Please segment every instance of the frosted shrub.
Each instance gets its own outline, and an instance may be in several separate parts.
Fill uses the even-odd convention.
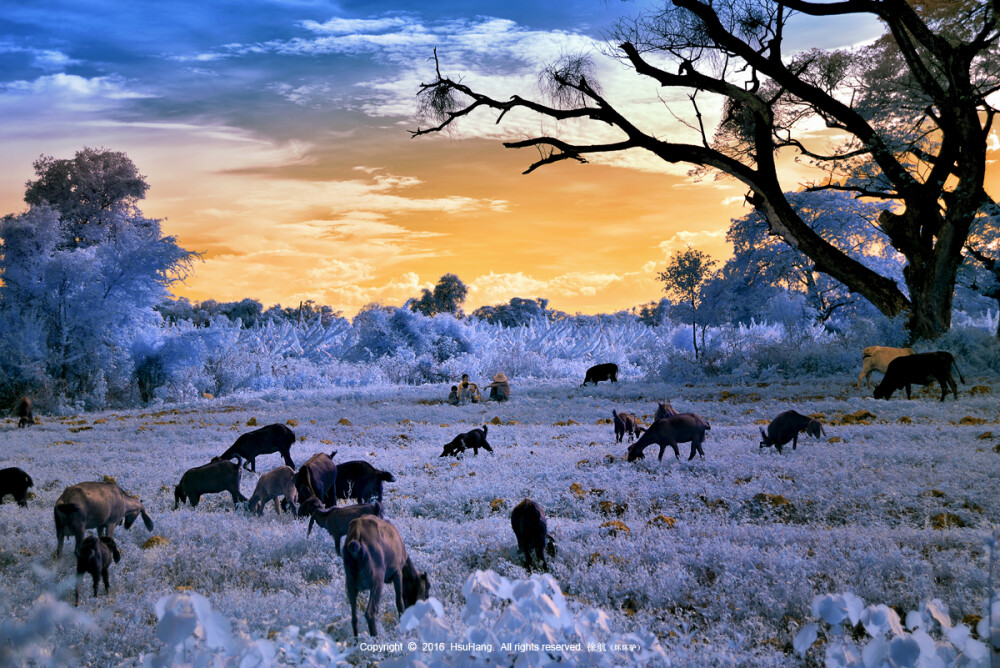
[[[158,620],[156,636],[165,645],[157,654],[143,654],[123,664],[124,666],[153,668],[178,665],[202,666],[215,665],[229,665],[244,668],[273,665],[328,666],[344,661],[353,651],[335,642],[326,634],[316,631],[302,633],[297,626],[290,626],[274,636],[273,640],[249,637],[233,632],[228,619],[213,610],[205,597],[193,592],[163,597],[156,602],[155,610]]]
[[[885,605],[865,605],[861,599],[850,593],[816,596],[811,605],[811,614],[829,626],[826,633],[829,640],[825,652],[825,665],[829,668],[946,668],[962,666],[985,668],[990,666],[989,652],[985,643],[971,638],[971,629],[965,624],[952,625],[947,606],[937,599],[922,602],[918,608],[907,613],[904,624],[895,611]],[[819,636],[820,623],[810,623],[801,629],[793,641],[793,647],[800,657],[805,657]],[[1000,638],[996,620],[1000,619],[1000,598],[995,596],[992,603],[994,624],[992,635],[995,646]],[[848,632],[859,624],[869,639],[861,646],[848,637]],[[976,631],[981,639],[990,636],[989,612],[985,611]],[[936,641],[931,634],[936,631],[939,637]]]
[[[488,661],[496,665],[538,666],[557,664],[596,666],[670,664],[656,637],[644,632],[611,637],[608,614],[598,609],[589,609],[575,615],[569,609],[556,580],[550,575],[533,575],[527,580],[512,581],[493,572],[476,570],[466,581],[461,592],[466,600],[460,616],[466,628],[463,635],[446,625],[441,603],[434,598],[419,602],[405,611],[400,620],[400,630],[411,634],[422,649],[400,658],[383,661],[384,668],[406,668],[426,665],[447,666],[474,666]]]
[[[72,625],[89,629],[95,627],[89,615],[78,611],[64,602],[56,600],[52,594],[46,593],[37,599],[30,612],[27,620],[23,622],[10,618],[0,620],[0,665],[6,666],[21,665],[54,666],[72,665],[70,650],[54,636],[58,635],[63,627]]]

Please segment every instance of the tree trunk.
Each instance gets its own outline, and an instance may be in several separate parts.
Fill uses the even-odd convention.
[[[697,322],[695,306],[693,301],[691,302],[692,310],[692,338],[694,351],[696,361],[699,357],[699,352],[697,342]]]

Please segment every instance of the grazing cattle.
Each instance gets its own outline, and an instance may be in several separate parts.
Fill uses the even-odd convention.
[[[672,406],[669,402],[659,402],[653,418],[654,423],[659,420],[674,416],[679,414]]]
[[[817,420],[800,414],[793,410],[789,410],[778,415],[768,426],[766,432],[762,427],[760,430],[762,439],[758,448],[775,446],[780,455],[784,445],[792,440],[793,450],[797,449],[797,438],[800,433],[804,432],[818,439],[821,435],[825,435],[821,423]]]
[[[27,505],[27,499],[28,489],[33,486],[33,481],[29,475],[21,469],[16,467],[0,469],[0,504],[2,504],[6,495],[11,494],[18,505],[23,507]]]
[[[870,375],[876,371],[885,374],[890,363],[898,357],[914,355],[915,351],[911,348],[899,348],[880,346],[868,346],[863,351],[863,366],[858,378],[857,386],[860,390],[862,378],[870,389]]]
[[[175,503],[174,510],[178,509],[180,503],[190,501],[191,507],[197,507],[200,497],[206,494],[227,492],[231,494],[234,504],[248,500],[241,494],[239,486],[241,474],[239,465],[230,461],[216,460],[204,465],[187,470],[182,476],[181,480],[175,487]]]
[[[336,496],[333,502],[326,505],[335,505],[337,499],[352,499],[357,503],[365,503],[373,499],[381,503],[383,499],[383,482],[395,482],[395,478],[391,473],[380,470],[365,461],[355,460],[338,464],[335,484]]]
[[[29,425],[34,425],[33,410],[32,400],[29,397],[25,396],[19,400],[15,410],[18,421],[18,427],[23,428]]]
[[[698,453],[704,459],[704,453],[702,447],[706,431],[710,429],[709,423],[699,416],[692,413],[682,413],[656,422],[642,434],[640,438],[629,447],[627,460],[631,462],[643,457],[643,450],[652,443],[660,446],[658,459],[661,461],[667,446],[672,448],[675,453],[675,457],[679,460],[679,452],[678,443],[692,442],[688,462]]]
[[[588,382],[592,382],[596,385],[601,381],[608,380],[612,382],[617,382],[618,370],[618,365],[614,363],[602,363],[590,367],[586,372],[582,386],[585,386]]]
[[[314,510],[308,524],[307,537],[311,534],[311,530],[314,522],[325,528],[334,539],[337,555],[341,554],[341,539],[347,532],[351,522],[359,517],[369,515],[381,517],[382,513],[381,504],[377,502],[373,504],[359,504],[343,507]]]
[[[278,501],[278,497],[283,497],[284,505],[290,507],[293,513],[297,513],[298,495],[294,482],[295,471],[290,466],[281,466],[262,476],[258,482],[248,504],[248,510],[252,513],[263,514],[264,506],[273,499],[276,513],[281,514],[281,507]]]
[[[513,510],[511,514],[511,524],[518,543],[519,550],[524,554],[527,570],[532,570],[532,551],[541,562],[543,569],[548,570],[545,554],[546,547],[554,553],[554,543],[547,531],[547,518],[541,507],[531,499],[523,499]]]
[[[98,596],[99,586],[99,578],[103,580],[106,596],[109,592],[109,568],[112,563],[119,563],[121,558],[120,552],[113,538],[106,536],[100,538],[88,533],[79,549],[77,559],[77,573],[75,593],[75,604],[79,605],[79,589],[84,574],[89,573],[93,579],[93,588],[94,596]]]
[[[620,413],[613,409],[613,419],[616,442],[622,442],[623,438],[626,433],[630,435],[630,440],[634,440],[645,428],[639,422],[638,418],[631,413],[625,412]]]
[[[84,482],[66,488],[57,500],[54,509],[54,518],[58,542],[57,551],[57,559],[62,556],[64,537],[75,536],[75,554],[79,555],[85,531],[89,529],[96,529],[99,536],[113,536],[115,527],[124,522],[125,529],[130,529],[136,519],[141,516],[147,530],[153,532],[154,525],[139,498],[127,495],[115,482]]]
[[[488,429],[488,424],[481,427],[458,435],[452,441],[445,445],[442,454],[438,457],[456,456],[468,449],[473,449],[475,455],[479,455],[477,450],[481,448],[493,454],[493,450],[486,440]]]
[[[951,372],[951,367],[954,366],[962,383],[966,383],[951,354],[945,351],[939,351],[928,353],[921,353],[897,358],[890,363],[881,383],[874,389],[874,399],[889,399],[896,390],[905,388],[907,399],[911,398],[911,384],[927,385],[936,380],[942,389],[940,401],[944,401],[949,388],[957,401],[957,386]]]
[[[338,467],[333,461],[336,451],[327,455],[323,453],[317,453],[310,457],[295,474],[293,479],[299,501],[298,516],[303,517],[310,515],[315,509],[325,506],[336,506],[335,486],[338,473]]]
[[[255,458],[263,454],[280,453],[286,466],[295,467],[290,455],[290,448],[295,440],[295,434],[290,428],[283,424],[276,424],[268,425],[242,435],[220,456],[213,458],[213,461],[236,459],[239,465],[244,458],[243,466],[246,470],[255,471]]]
[[[346,543],[342,554],[345,577],[345,588],[351,607],[353,636],[358,637],[357,599],[360,591],[369,590],[369,599],[365,613],[369,634],[373,637],[377,636],[376,623],[383,585],[391,582],[394,587],[397,612],[401,615],[405,608],[427,598],[430,587],[427,574],[418,572],[413,565],[398,530],[388,521],[372,516],[364,516],[351,521],[346,536]]]

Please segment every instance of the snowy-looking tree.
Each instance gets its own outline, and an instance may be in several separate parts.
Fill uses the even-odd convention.
[[[702,288],[711,275],[715,262],[706,253],[688,246],[685,250],[674,252],[665,271],[658,273],[657,280],[664,282],[664,290],[678,301],[686,303],[690,308],[690,316],[692,327],[692,339],[695,357],[699,356],[697,341],[697,327],[699,323],[699,309],[703,301]]]
[[[507,148],[536,148],[541,155],[526,171],[565,160],[584,162],[590,155],[642,148],[668,163],[687,163],[735,178],[749,189],[749,201],[766,217],[770,230],[811,259],[817,271],[829,274],[891,317],[907,311],[912,335],[932,338],[949,329],[956,274],[975,214],[989,199],[984,189],[987,142],[997,111],[986,99],[1000,88],[998,47],[1000,3],[981,0],[842,0],[830,3],[799,0],[670,0],[632,20],[621,22],[613,35],[613,56],[662,89],[659,100],[672,130],[650,125],[647,117],[604,95],[594,76],[598,65],[587,57],[565,57],[542,71],[542,102],[517,95],[493,98],[459,79],[443,75],[435,52],[436,77],[419,90],[420,105],[431,126],[414,130],[414,136],[438,132],[482,108],[498,112],[498,123],[515,116],[514,109],[565,122],[544,126],[553,132],[505,142]],[[877,224],[905,259],[906,295],[892,278],[873,270],[812,229],[788,201],[779,177],[778,157],[794,155],[818,169],[814,189],[841,190],[886,203]],[[888,28],[885,37],[872,45],[850,50],[786,52],[791,18],[797,14],[819,17],[842,15],[877,18]],[[713,135],[706,127],[705,111],[722,108],[722,121]],[[817,123],[829,129],[823,141],[813,135]]]
[[[758,211],[734,220],[726,237],[733,247],[733,256],[723,265],[722,274],[731,281],[741,281],[750,288],[777,287],[804,294],[808,305],[820,321],[825,322],[839,310],[852,304],[856,299],[843,284],[816,270],[814,264],[805,254],[770,234],[765,217]],[[818,192],[787,193],[786,197],[798,216],[824,239],[842,249],[851,257],[867,267],[902,284],[903,257],[892,248],[886,235],[876,225],[884,204],[860,200],[844,192],[823,191]]]
[[[97,171],[88,174],[88,189],[103,193],[134,193],[130,195],[110,197],[87,218],[77,217],[83,206],[74,186],[60,191],[71,199],[67,202],[56,197],[53,190],[23,213],[6,215],[0,221],[0,238],[3,244],[0,256],[0,322],[6,330],[22,333],[15,339],[3,338],[2,368],[3,391],[17,392],[50,382],[50,390],[70,396],[84,396],[102,404],[108,392],[128,392],[134,366],[130,345],[142,332],[158,326],[163,321],[153,307],[164,300],[169,286],[185,277],[197,255],[178,246],[174,237],[162,236],[159,221],[143,217],[135,202],[148,186],[133,183],[134,164],[131,169],[110,169],[99,172],[109,183],[101,182]],[[87,164],[132,164],[124,154],[103,155],[86,148]],[[36,164],[52,164],[62,162],[43,157]],[[126,178],[127,184],[115,183],[117,178]]]

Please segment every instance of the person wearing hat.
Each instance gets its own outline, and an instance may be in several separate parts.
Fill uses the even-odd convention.
[[[497,373],[494,377],[493,382],[483,388],[490,390],[489,399],[499,401],[505,401],[510,398],[511,390],[507,377],[502,373]]]

